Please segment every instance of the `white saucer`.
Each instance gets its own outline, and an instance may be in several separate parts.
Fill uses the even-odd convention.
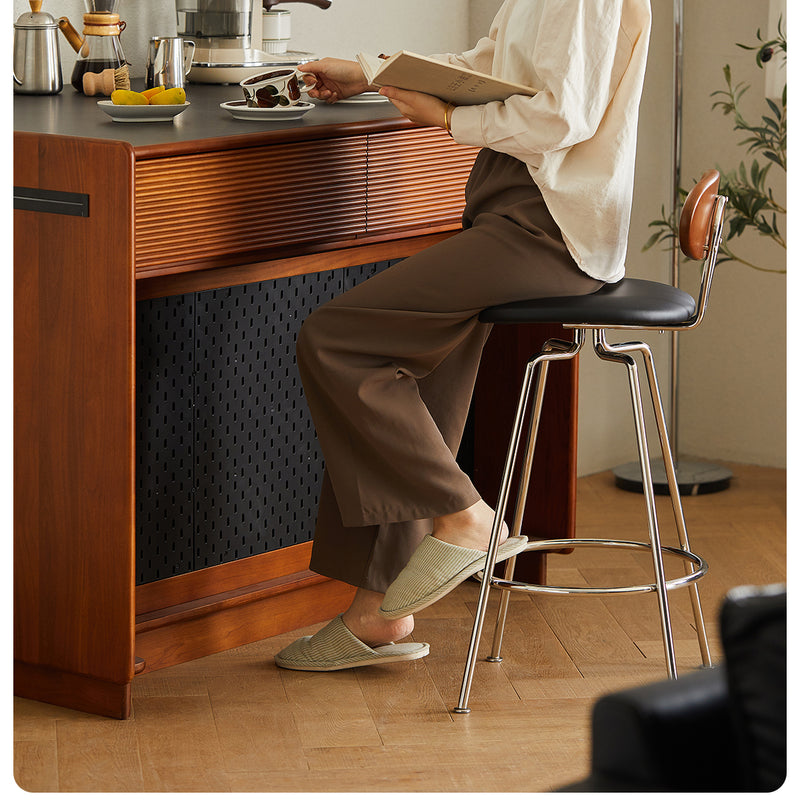
[[[279,121],[299,118],[316,106],[312,103],[301,101],[291,106],[280,106],[273,108],[264,108],[248,107],[245,100],[236,100],[221,103],[220,107],[231,114],[235,119],[263,121],[272,120]]]
[[[365,92],[337,101],[337,103],[369,104],[390,102],[388,98],[376,92]]]
[[[109,100],[103,100],[96,102],[99,108],[117,122],[157,122],[172,121],[174,117],[183,112],[190,105],[188,101],[181,105],[116,105]]]

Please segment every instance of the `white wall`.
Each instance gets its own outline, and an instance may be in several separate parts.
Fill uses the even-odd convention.
[[[325,55],[352,59],[360,50],[390,53],[403,49],[424,53],[461,52],[469,46],[469,27],[468,0],[350,0],[333,0],[331,7],[324,11],[301,2],[275,6],[292,12],[292,46],[300,50],[311,51],[321,57]]]
[[[697,331],[685,334],[681,341],[679,382],[680,446],[686,454],[772,466],[785,466],[786,411],[786,276],[759,272],[734,262],[721,263],[714,281],[709,315]],[[684,173],[687,179],[716,164],[728,171],[751,159],[739,144],[746,134],[732,129],[731,119],[712,109],[711,91],[725,88],[722,66],[730,63],[734,84],[742,81],[752,84],[743,99],[746,119],[758,121],[764,109],[765,73],[756,66],[753,53],[737,47],[736,43],[754,44],[758,28],[767,39],[770,7],[786,6],[784,0],[706,0],[686,5],[684,136]],[[761,267],[786,268],[785,251],[762,236],[752,235],[734,241],[734,250]],[[779,201],[786,198],[785,175],[773,166],[773,188]],[[682,282],[687,289],[696,282],[696,268],[687,265],[682,272]]]

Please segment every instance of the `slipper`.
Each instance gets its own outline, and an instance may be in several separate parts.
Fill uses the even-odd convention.
[[[285,648],[274,657],[277,666],[287,669],[309,671],[332,671],[375,664],[414,660],[428,655],[430,648],[429,644],[412,642],[398,644],[392,643],[372,648],[362,642],[350,632],[339,615],[312,636],[302,637]]]
[[[442,598],[464,580],[485,567],[487,552],[457,546],[427,535],[414,553],[406,566],[387,590],[379,612],[384,618],[395,619],[415,613]],[[517,554],[526,548],[528,541],[526,536],[508,537],[498,548],[497,563]]]

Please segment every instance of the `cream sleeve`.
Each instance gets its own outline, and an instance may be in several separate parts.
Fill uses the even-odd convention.
[[[515,95],[505,101],[476,106],[459,106],[452,114],[452,134],[461,143],[488,148],[530,161],[530,156],[569,147],[592,137],[600,123],[629,62],[633,46],[620,26],[623,0],[545,0],[543,11],[536,30],[503,30],[497,47],[514,48],[513,55],[519,61],[528,58],[543,88],[533,97]],[[519,76],[502,75],[522,83]]]
[[[490,35],[480,39],[474,48],[461,54],[433,54],[430,58],[491,75],[492,65],[496,43]]]

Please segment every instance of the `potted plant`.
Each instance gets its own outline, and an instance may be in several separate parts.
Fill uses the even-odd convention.
[[[786,268],[766,267],[752,263],[736,253],[734,240],[750,228],[769,238],[786,250],[786,243],[784,234],[786,210],[775,198],[768,182],[771,170],[776,167],[786,173],[786,155],[787,133],[786,106],[787,91],[785,81],[779,102],[765,97],[767,108],[758,121],[748,121],[740,110],[741,98],[751,86],[743,82],[733,85],[730,66],[726,64],[722,71],[726,82],[726,89],[716,91],[710,96],[718,98],[711,107],[733,117],[734,129],[746,132],[747,136],[740,143],[752,157],[752,162],[747,165],[743,159],[737,167],[729,171],[720,168],[720,194],[729,197],[726,213],[728,231],[720,246],[718,262],[737,261],[756,270],[777,273],[786,273]],[[756,63],[760,69],[772,59],[781,58],[786,63],[786,39],[780,19],[777,36],[767,41],[763,39],[759,28],[756,35],[759,44],[752,45],[736,44],[741,48],[755,51]],[[676,209],[675,215],[667,214],[662,205],[661,218],[653,221],[648,226],[656,229],[643,247],[645,251],[661,241],[671,242],[677,235],[680,208]],[[679,189],[681,204],[687,191]]]

